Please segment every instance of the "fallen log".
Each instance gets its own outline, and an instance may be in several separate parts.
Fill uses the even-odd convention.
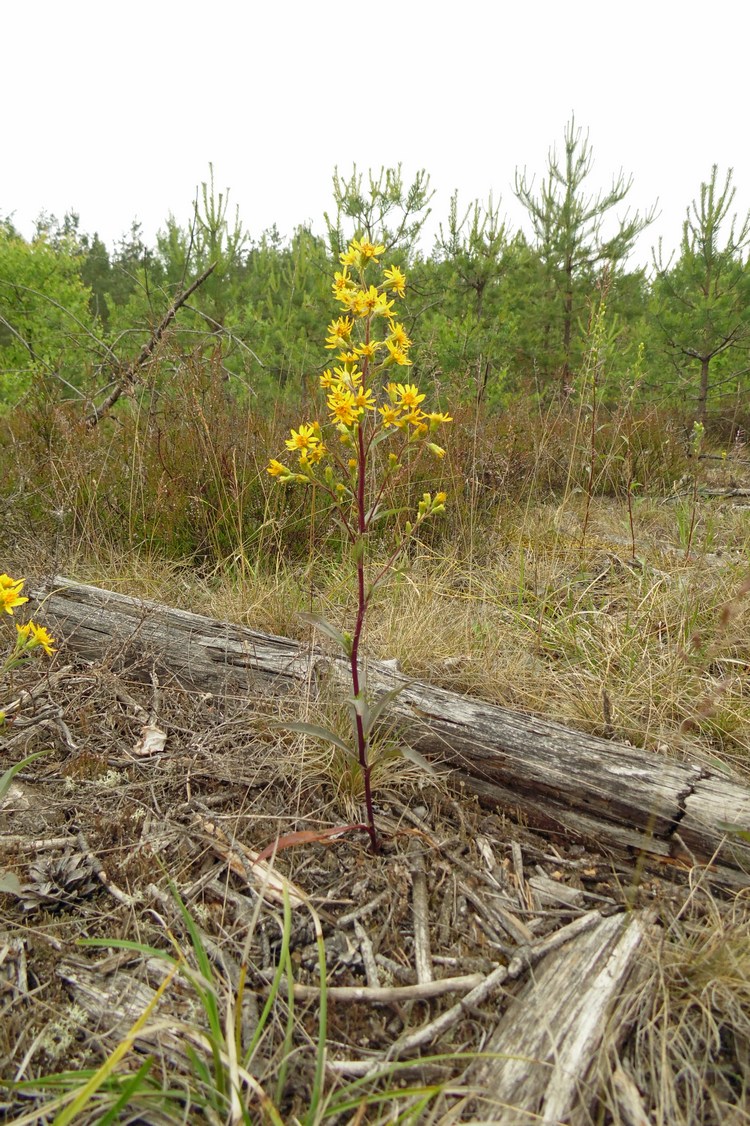
[[[711,879],[733,886],[746,886],[750,869],[750,843],[726,826],[750,830],[750,789],[697,763],[680,762],[570,729],[539,717],[522,714],[404,677],[385,663],[370,661],[366,673],[369,693],[375,697],[398,686],[400,691],[385,709],[384,720],[398,725],[405,741],[431,760],[453,767],[455,779],[481,799],[519,816],[535,828],[592,842],[619,855],[641,855],[683,866],[707,866]],[[220,694],[276,693],[299,685],[348,684],[348,666],[344,661],[294,641],[257,632],[241,626],[57,577],[53,582],[29,592],[54,635],[73,650],[95,661],[107,655],[121,668],[148,676],[154,664],[185,687]]]
[[[545,957],[510,1003],[467,1078],[482,1091],[482,1122],[500,1122],[508,1126],[526,1126],[531,1122],[546,1126],[557,1126],[562,1122],[597,1121],[596,1102],[600,1091],[597,1064],[602,1051],[613,1052],[627,1035],[633,1020],[632,998],[647,971],[648,959],[644,958],[654,921],[642,912],[601,918],[596,926]]]

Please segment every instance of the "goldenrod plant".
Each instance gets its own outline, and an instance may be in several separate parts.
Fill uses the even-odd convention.
[[[54,651],[53,645],[54,641],[46,629],[31,621],[21,624],[16,624],[16,637],[13,649],[0,666],[0,679],[20,664],[35,651],[40,649],[50,657]],[[12,616],[16,608],[28,602],[28,598],[21,594],[25,580],[16,580],[3,573],[0,577],[0,611]],[[0,712],[0,728],[4,724],[8,713],[15,705],[10,705]]]
[[[294,729],[331,740],[343,750],[355,754],[362,772],[367,826],[373,851],[379,848],[371,791],[371,764],[368,752],[371,730],[382,709],[369,706],[360,664],[360,645],[371,596],[391,570],[406,545],[425,521],[445,511],[446,493],[424,493],[415,512],[395,536],[393,548],[381,565],[370,567],[368,534],[378,520],[399,515],[403,510],[385,507],[384,498],[417,457],[426,451],[441,459],[446,451],[434,441],[436,430],[453,419],[447,414],[424,410],[426,396],[415,383],[392,379],[395,370],[410,368],[409,349],[411,342],[394,308],[396,298],[404,298],[406,279],[400,267],[379,265],[384,246],[355,238],[340,258],[342,269],[334,273],[333,295],[344,311],[329,325],[325,348],[335,352],[336,363],[320,375],[320,386],[325,392],[328,417],[323,425],[317,420],[300,424],[286,441],[287,450],[298,457],[293,467],[272,458],[266,470],[282,484],[313,485],[329,497],[349,542],[356,567],[357,611],[352,632],[341,632],[324,619],[316,618],[315,623],[338,642],[350,664],[355,752],[325,729],[299,724]],[[375,462],[375,450],[385,442],[388,456]]]
[[[53,639],[45,629],[30,621],[22,625],[16,624],[16,637],[13,649],[0,665],[0,686],[8,673],[20,664],[36,650],[40,649],[48,655],[53,654]],[[28,602],[28,598],[21,594],[25,580],[16,580],[4,573],[0,577],[0,611],[12,616],[16,608]],[[16,775],[36,759],[49,751],[42,750],[28,756],[8,768],[0,777],[0,806],[8,793]],[[20,892],[20,884],[12,872],[0,870],[0,892]],[[19,707],[20,699],[16,699],[0,707],[0,730],[5,725],[7,718]]]

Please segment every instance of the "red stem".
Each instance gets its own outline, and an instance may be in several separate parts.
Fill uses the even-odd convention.
[[[357,432],[358,475],[356,498],[358,532],[362,545],[358,552],[357,565],[357,585],[358,601],[356,621],[352,641],[350,660],[353,694],[357,705],[359,704],[360,686],[358,663],[359,644],[364,625],[368,602],[365,586],[364,537],[367,531],[365,497],[367,454],[362,423],[366,420],[362,417]],[[365,735],[362,715],[357,707],[355,713],[358,759],[362,770],[367,818],[367,827],[373,852],[378,852],[380,847],[375,822],[371,785],[371,767],[368,756],[368,741]],[[366,388],[368,364],[366,359],[363,365],[363,388]],[[366,340],[369,340],[369,319],[366,326]]]

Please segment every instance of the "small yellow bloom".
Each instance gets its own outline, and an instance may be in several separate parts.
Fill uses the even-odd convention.
[[[355,347],[355,353],[358,357],[367,359],[371,361],[377,358],[377,352],[382,346],[382,342],[374,340],[359,345]]]
[[[358,408],[362,408],[373,411],[377,408],[373,398],[373,393],[371,389],[364,389],[360,387],[355,394],[354,399],[355,403]]]
[[[0,575],[0,611],[4,611],[11,615],[14,608],[28,602],[28,598],[20,595],[25,580],[15,580],[6,574]]]
[[[355,366],[358,362],[359,358],[357,350],[340,353],[338,354],[337,359],[346,366]]]
[[[403,272],[398,267],[394,266],[384,270],[384,276],[387,280],[390,291],[396,293],[398,297],[404,298],[406,278]]]
[[[399,425],[399,412],[397,408],[391,405],[384,405],[384,406],[377,408],[382,417],[383,426],[387,428]]]
[[[315,423],[311,425],[301,424],[298,431],[291,429],[291,437],[285,443],[288,449],[292,451],[299,449],[309,449],[318,444],[320,440],[319,435],[319,426]]]
[[[327,389],[332,387],[335,383],[335,379],[330,369],[326,369],[320,376],[320,386]]]
[[[267,468],[267,471],[271,476],[278,477],[291,474],[290,470],[276,459],[271,459]]]
[[[326,339],[326,348],[331,349],[348,346],[349,340],[353,327],[353,321],[348,317],[340,317],[328,326],[328,331],[329,335]]]
[[[357,420],[361,412],[357,407],[353,395],[349,392],[337,392],[328,397],[327,402],[333,423],[342,424],[346,427],[353,425]]]
[[[320,463],[327,454],[327,450],[322,441],[319,444],[306,451],[301,452],[300,461],[303,457],[308,464],[313,465]]]
[[[405,350],[391,339],[389,339],[385,341],[389,352],[389,361],[400,366],[412,366],[412,361],[407,357]]]
[[[334,281],[332,284],[332,290],[334,298],[346,306],[348,305],[352,294],[356,291],[352,279],[350,278],[346,269],[341,272],[334,273]]]
[[[421,410],[417,407],[403,414],[400,421],[405,424],[409,424],[416,428],[416,436],[421,436],[427,433],[428,428],[424,421],[425,416]]]
[[[334,373],[340,385],[347,389],[354,389],[362,383],[363,375],[362,371],[355,367],[350,369],[339,367],[334,369]]]
[[[435,429],[437,425],[444,423],[448,423],[453,421],[452,416],[438,412],[426,413],[425,417],[430,421],[430,429]]]
[[[29,622],[23,625],[16,625],[21,645],[21,647],[27,651],[38,646],[44,649],[45,653],[50,657],[54,651],[53,645],[54,639],[45,628],[37,625],[32,621]]]
[[[411,384],[395,384],[395,389],[398,401],[398,405],[403,409],[410,410],[417,407],[426,398],[425,394],[420,392],[418,386]]]
[[[340,255],[340,261],[345,266],[353,265],[362,268],[369,262],[378,263],[378,256],[384,253],[386,248],[382,245],[375,245],[364,239],[360,240],[354,239],[350,244],[348,250]]]
[[[408,348],[412,342],[408,336],[402,324],[393,322],[391,324],[390,339],[396,344],[404,350]]]
[[[372,284],[369,288],[356,291],[352,296],[351,307],[355,315],[361,318],[372,316],[378,316],[391,317],[393,302],[388,300],[385,294],[378,291]]]
[[[430,451],[437,457],[441,459],[444,457],[446,452],[445,449],[434,443],[426,443]]]

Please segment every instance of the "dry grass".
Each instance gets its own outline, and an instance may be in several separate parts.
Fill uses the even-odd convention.
[[[627,512],[621,502],[601,500],[592,504],[585,541],[581,542],[580,500],[573,498],[564,506],[540,506],[529,512],[504,507],[484,530],[472,555],[422,546],[378,592],[369,617],[366,647],[373,657],[398,659],[406,673],[513,708],[543,714],[585,730],[667,753],[701,755],[727,767],[750,772],[750,701],[747,684],[750,643],[750,593],[747,588],[750,547],[750,510],[716,498],[700,502],[693,547],[687,560],[672,502],[643,500],[637,509],[637,557],[629,549]],[[69,560],[66,571],[75,577],[268,632],[304,640],[312,629],[301,620],[301,612],[322,612],[337,625],[347,626],[355,600],[347,560],[330,562],[315,548],[305,561],[243,575],[224,567],[208,571],[133,555]]]
[[[457,419],[455,442],[434,480],[415,475],[406,492],[445,486],[451,497],[448,513],[375,595],[364,644],[371,656],[398,660],[406,674],[667,755],[698,757],[750,779],[750,509],[740,497],[704,496],[698,488],[750,484],[745,452],[712,468],[686,463],[679,422],[655,416],[629,426],[643,498],[628,497],[618,452],[624,421],[614,414],[593,459],[576,421],[557,415],[482,420],[469,413]],[[322,612],[339,626],[349,625],[354,601],[351,567],[326,514],[304,492],[282,494],[263,473],[264,458],[279,449],[285,419],[263,422],[231,409],[219,384],[188,364],[176,382],[170,409],[136,410],[121,425],[90,434],[61,410],[50,415],[48,436],[35,432],[39,419],[16,432],[2,568],[15,574],[50,571],[297,640],[313,637],[301,613]],[[749,1123],[750,906],[747,896],[720,903],[699,887],[662,906],[661,928],[633,1004],[633,1030],[626,1044],[601,1060],[602,1120],[629,1124],[615,1076],[621,1066],[653,1124]],[[134,885],[157,877],[150,855],[132,854],[131,841],[143,814],[182,801],[184,786],[200,788],[203,798],[233,794],[227,822],[240,838],[251,829],[266,841],[290,824],[330,825],[358,818],[361,778],[340,756],[311,739],[271,730],[273,714],[207,717],[199,700],[169,719],[184,736],[189,783],[180,765],[163,794],[135,778],[107,823],[108,794],[100,787],[110,768],[102,743],[102,684],[74,701],[82,752],[64,766],[71,783],[97,792],[102,850]],[[393,758],[386,740],[377,748],[377,791],[416,800],[425,780]],[[53,1004],[35,1014],[34,1037],[49,1022],[47,1057],[77,1062],[70,1035],[59,985]],[[314,705],[302,698],[296,716],[348,734],[348,715],[337,701]],[[197,878],[182,824],[166,843],[177,881]],[[132,723],[113,694],[106,712],[132,736]],[[116,921],[135,937],[145,937],[148,924],[136,915]],[[399,878],[391,861],[376,870],[384,885]],[[596,488],[586,492],[586,460],[596,464]],[[315,861],[301,857],[291,875],[306,875]],[[7,1051],[29,1047],[22,1029]]]
[[[649,1092],[644,1101],[650,1122],[657,1126],[693,1126],[697,1123],[739,1125],[750,1121],[750,899],[744,892],[731,904],[716,901],[705,888],[698,888],[666,923],[651,953],[649,970],[635,1006],[638,1011],[633,1036],[624,1055],[626,1069],[642,1092]]]

